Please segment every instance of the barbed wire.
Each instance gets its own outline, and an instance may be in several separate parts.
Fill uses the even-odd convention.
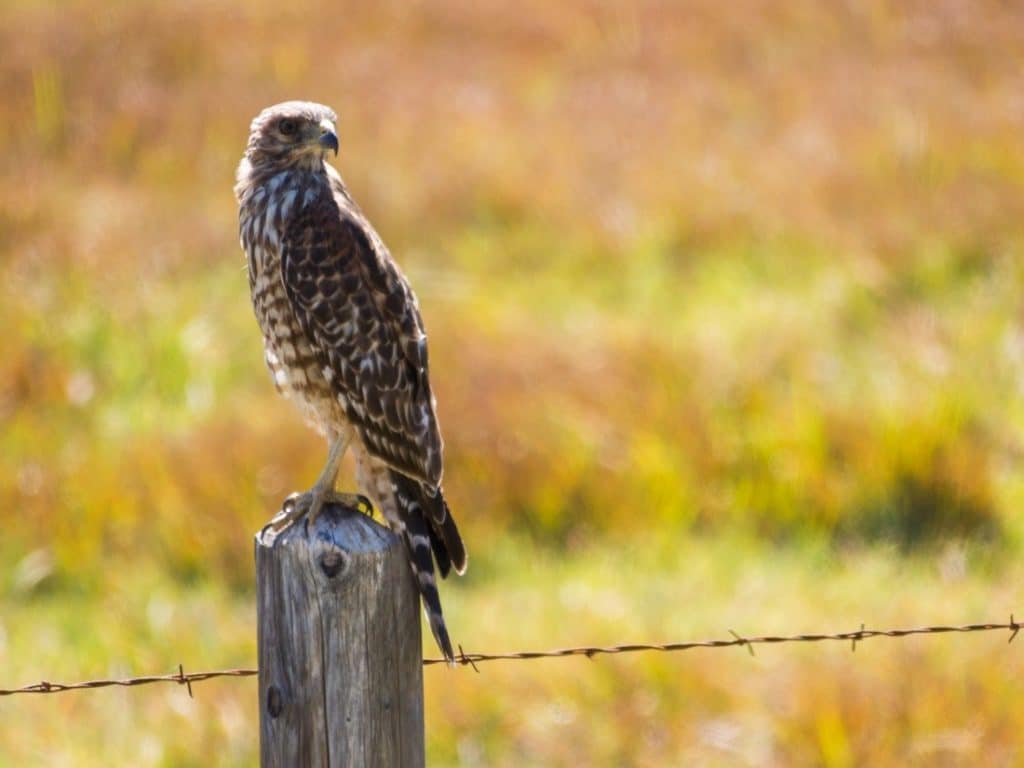
[[[122,679],[102,679],[65,684],[43,681],[14,689],[0,689],[0,697],[23,693],[28,694],[56,693],[73,690],[101,688],[115,686],[129,687],[164,682],[180,684],[187,687],[190,697],[194,694],[190,684],[220,677],[250,677],[258,674],[258,669],[235,669],[184,673],[183,665],[179,664],[178,674],[154,675]]]
[[[930,626],[904,629],[866,629],[863,624],[858,630],[834,633],[748,636],[744,637],[729,629],[732,638],[655,644],[624,644],[608,646],[575,647],[542,651],[527,651],[491,654],[463,652],[462,646],[454,661],[456,665],[470,666],[478,672],[477,663],[505,660],[528,660],[574,656],[591,658],[595,656],[642,652],[676,652],[699,648],[723,648],[743,646],[753,655],[755,644],[812,643],[831,641],[849,641],[854,652],[858,642],[876,637],[903,638],[914,635],[1000,631],[1010,631],[1008,643],[1015,639],[1022,626],[1011,613],[1009,622]],[[186,673],[180,663],[177,673],[121,679],[102,679],[67,684],[44,681],[13,689],[0,689],[0,696],[19,694],[41,694],[119,686],[128,687],[158,683],[172,683],[186,686],[189,696],[193,696],[192,683],[223,677],[250,677],[259,674],[257,669],[246,668]],[[444,658],[428,658],[423,660],[423,666],[448,663]]]
[[[904,629],[867,630],[863,624],[859,630],[826,634],[767,635],[744,637],[729,629],[732,638],[697,641],[689,641],[661,644],[626,644],[610,646],[577,647],[544,651],[532,651],[497,654],[464,653],[460,647],[460,653],[455,659],[456,664],[474,666],[480,662],[503,660],[521,660],[573,656],[592,656],[652,651],[659,652],[673,652],[701,648],[721,648],[745,646],[753,656],[755,644],[812,643],[827,641],[851,641],[851,650],[855,651],[857,642],[877,637],[900,638],[913,635],[997,631],[1011,631],[1007,643],[1014,641],[1022,625],[1016,622],[1012,613],[1008,623],[988,623],[932,626]],[[424,665],[446,663],[445,659],[424,659]]]

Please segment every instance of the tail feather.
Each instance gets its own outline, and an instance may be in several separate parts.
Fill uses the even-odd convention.
[[[443,654],[449,661],[454,659],[454,653],[444,619],[435,577],[433,560],[427,525],[422,517],[413,515],[407,522],[404,535],[410,552],[410,560],[433,636]]]
[[[417,581],[426,615],[436,642],[446,659],[453,661],[454,653],[444,620],[436,581],[434,560],[443,578],[447,575],[453,566],[460,575],[465,569],[467,560],[463,542],[440,489],[430,489],[419,482],[392,470],[389,475],[409,554],[410,563]]]
[[[440,489],[431,489],[423,487],[423,495],[426,501],[427,518],[430,524],[432,543],[436,542],[435,555],[439,547],[444,549],[447,557],[443,558],[451,564],[459,575],[464,574],[467,564],[467,556],[461,536],[454,519]],[[449,572],[449,568],[442,568],[442,577],[446,577]],[[442,558],[438,558],[439,568]]]
[[[446,578],[451,569],[451,559],[444,541],[433,527],[428,525],[428,534],[431,547],[438,570],[442,578]]]

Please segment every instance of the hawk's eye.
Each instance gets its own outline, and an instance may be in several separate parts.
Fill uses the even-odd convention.
[[[296,121],[292,119],[286,118],[279,121],[278,128],[282,135],[288,136],[293,135],[298,130],[298,125]]]

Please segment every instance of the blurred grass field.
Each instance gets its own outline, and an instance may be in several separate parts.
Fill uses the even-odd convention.
[[[1020,597],[1024,476],[1024,10],[1011,3],[760,2],[398,3],[153,3],[14,0],[0,10],[0,328],[0,685],[254,664],[252,534],[288,493],[313,482],[326,450],[270,385],[249,300],[231,185],[252,115],[284,98],[314,98],[337,109],[342,145],[337,166],[416,287],[431,339],[432,376],[446,440],[446,487],[470,548],[471,570],[443,593],[456,641],[482,651],[791,632],[1006,619]],[[816,647],[560,661],[426,672],[430,765],[1010,765],[1022,762],[1019,652],[996,635],[870,642],[856,649]],[[0,765],[253,765],[257,744],[255,683],[233,680],[196,685],[196,700],[172,687],[0,699]]]

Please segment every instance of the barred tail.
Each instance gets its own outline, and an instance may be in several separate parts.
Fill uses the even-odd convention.
[[[443,579],[453,567],[458,574],[464,573],[467,561],[466,554],[460,534],[440,489],[432,489],[391,469],[390,474],[391,485],[409,553],[410,564],[413,570],[433,636],[444,656],[450,661],[454,659],[454,653],[444,620],[435,575],[434,560]]]

